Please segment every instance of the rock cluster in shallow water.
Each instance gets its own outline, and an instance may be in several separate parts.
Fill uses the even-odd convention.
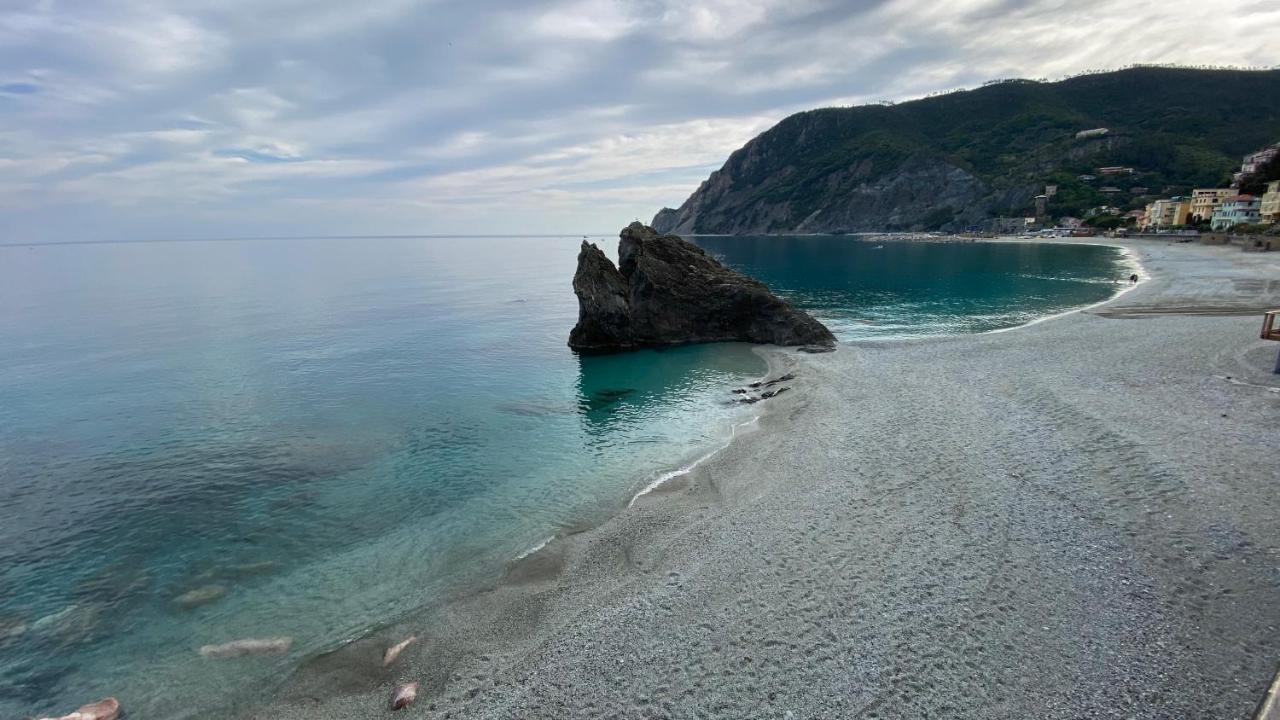
[[[595,245],[583,242],[572,287],[579,300],[579,321],[570,334],[569,346],[581,352],[606,352],[658,346],[721,341],[738,341],[793,346],[833,347],[835,339],[825,326],[770,292],[764,284],[725,267],[700,248],[674,235],[662,235],[637,221],[621,231],[618,267]]]

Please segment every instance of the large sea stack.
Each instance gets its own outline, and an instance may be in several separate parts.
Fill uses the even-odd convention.
[[[610,352],[646,347],[726,341],[829,347],[836,342],[828,328],[770,292],[764,284],[727,268],[697,246],[674,235],[660,235],[652,228],[635,221],[620,233],[618,268],[596,245],[583,241],[572,286],[579,301],[579,321],[570,333],[569,346],[581,352]]]

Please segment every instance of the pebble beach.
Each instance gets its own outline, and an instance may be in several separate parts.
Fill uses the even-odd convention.
[[[395,685],[420,681],[417,701],[395,716],[433,718],[1247,718],[1253,713],[1275,673],[1280,627],[1280,510],[1275,453],[1280,434],[1280,376],[1271,374],[1280,345],[1257,339],[1263,310],[1280,307],[1280,255],[1243,253],[1237,248],[1127,240],[1145,279],[1112,302],[1005,332],[904,341],[845,344],[829,355],[765,349],[772,376],[795,373],[789,392],[758,405],[762,414],[721,451],[602,524],[563,534],[511,566],[503,583],[427,610],[311,661],[235,718],[385,718]],[[419,638],[384,668],[384,650],[411,635]]]

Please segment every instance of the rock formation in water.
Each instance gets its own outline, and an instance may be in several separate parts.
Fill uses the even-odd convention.
[[[770,292],[764,284],[726,268],[695,245],[673,235],[662,235],[636,221],[621,232],[617,268],[596,245],[583,242],[572,287],[579,300],[579,319],[569,338],[569,346],[582,352],[606,352],[656,346],[725,341],[832,347],[836,340],[825,326]]]

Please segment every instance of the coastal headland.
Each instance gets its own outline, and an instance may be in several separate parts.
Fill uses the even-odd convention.
[[[1219,247],[1130,240],[1126,247],[1143,266],[1144,282],[1109,303],[1007,332],[843,346],[826,356],[768,348],[771,373],[795,372],[794,391],[760,406],[762,415],[727,448],[601,525],[558,537],[513,565],[502,585],[428,611],[306,664],[268,700],[234,716],[279,719],[384,717],[388,693],[398,682],[422,681],[419,699],[405,717],[454,718],[1246,718],[1271,682],[1280,643],[1280,519],[1275,454],[1280,424],[1280,379],[1270,373],[1278,348],[1257,338],[1262,310],[1280,306],[1280,257]],[[384,649],[412,633],[419,637],[389,669],[380,663]]]

